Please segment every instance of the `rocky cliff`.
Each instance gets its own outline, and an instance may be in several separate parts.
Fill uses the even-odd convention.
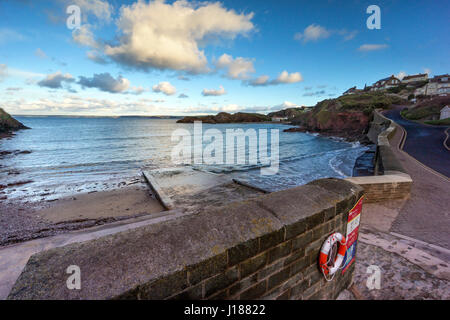
[[[189,116],[184,118],[177,121],[177,123],[192,123],[195,121],[201,121],[204,123],[210,123],[214,124],[219,123],[233,123],[254,122],[258,122],[271,121],[271,118],[265,115],[253,113],[245,113],[239,112],[234,114],[230,114],[225,112],[222,112],[214,116],[210,115],[206,116]]]
[[[1,108],[0,109],[0,134],[18,130],[23,129],[27,129],[29,128],[25,126],[21,123],[15,119]]]
[[[317,132],[324,135],[342,137],[351,140],[367,141],[366,135],[373,114],[373,110],[377,108],[387,108],[393,104],[399,104],[403,102],[400,98],[380,93],[367,93],[347,95],[334,99],[328,99],[320,102],[314,107],[312,111],[307,112],[292,120],[292,124],[299,125],[299,127],[285,130],[286,131],[302,131]]]

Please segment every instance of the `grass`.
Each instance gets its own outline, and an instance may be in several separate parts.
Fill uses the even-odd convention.
[[[450,125],[450,118],[445,118],[447,119],[436,120],[432,120],[424,121],[425,124],[434,125]]]
[[[408,110],[402,110],[401,115],[405,118],[409,120],[418,120],[431,117],[434,116],[439,116],[441,107],[437,106],[428,106],[426,107],[416,108]]]

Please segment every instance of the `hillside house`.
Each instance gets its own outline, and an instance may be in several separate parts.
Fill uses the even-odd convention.
[[[427,86],[425,95],[441,95],[450,94],[450,83],[449,79],[450,77],[447,73],[443,75],[435,76],[435,77],[431,79]]]
[[[270,119],[274,122],[278,122],[287,121],[288,119],[288,117],[285,117],[275,116]]]
[[[401,84],[401,81],[393,75],[390,76],[390,77],[379,80],[375,83],[373,85],[371,89],[371,91],[385,90],[389,88],[396,87]]]
[[[414,75],[406,76],[401,80],[402,83],[406,83],[417,82],[424,81],[428,80],[428,74],[424,73],[426,74],[418,74]]]
[[[441,120],[444,119],[450,118],[450,108],[448,105],[444,107],[440,112],[440,118]]]

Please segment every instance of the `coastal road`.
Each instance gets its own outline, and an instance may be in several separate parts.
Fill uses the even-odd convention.
[[[398,147],[402,138],[403,130],[396,130],[394,135],[390,140],[391,147],[397,158],[413,180],[410,196],[404,200],[394,201],[384,204],[386,211],[396,212],[395,216],[389,231],[398,234],[420,240],[450,250],[450,198],[448,194],[450,187],[450,181],[448,177],[450,166],[449,160],[450,152],[443,145],[445,138],[445,128],[416,124],[401,118],[398,109],[389,111],[385,115],[407,130],[406,142],[403,151]],[[383,211],[378,207],[375,213]]]
[[[446,126],[437,126],[425,125],[411,121],[405,120],[400,114],[402,107],[385,112],[384,115],[403,127],[406,131],[407,135],[403,150],[422,163],[447,177],[450,177],[450,151],[444,147],[444,142],[447,136],[445,132],[448,127]]]

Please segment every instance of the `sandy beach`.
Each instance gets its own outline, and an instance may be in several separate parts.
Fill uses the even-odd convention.
[[[45,237],[73,230],[81,229],[132,218],[155,214],[166,210],[157,198],[143,177],[138,177],[133,185],[121,185],[115,189],[103,191],[80,192],[54,200],[27,202],[15,201],[0,201],[0,246],[37,238]],[[231,177],[221,174],[214,174],[195,170],[188,168],[171,168],[162,170],[155,170],[151,172],[160,186],[162,192],[174,202],[175,208],[194,213],[201,209],[221,206],[230,202],[246,199],[261,195],[260,191],[234,183]]]
[[[53,201],[31,202],[12,202],[0,201],[0,246],[22,241],[53,235],[59,233],[93,226],[144,215],[148,215],[160,212],[164,210],[161,204],[152,196],[145,182],[115,190],[83,193],[79,193]]]

